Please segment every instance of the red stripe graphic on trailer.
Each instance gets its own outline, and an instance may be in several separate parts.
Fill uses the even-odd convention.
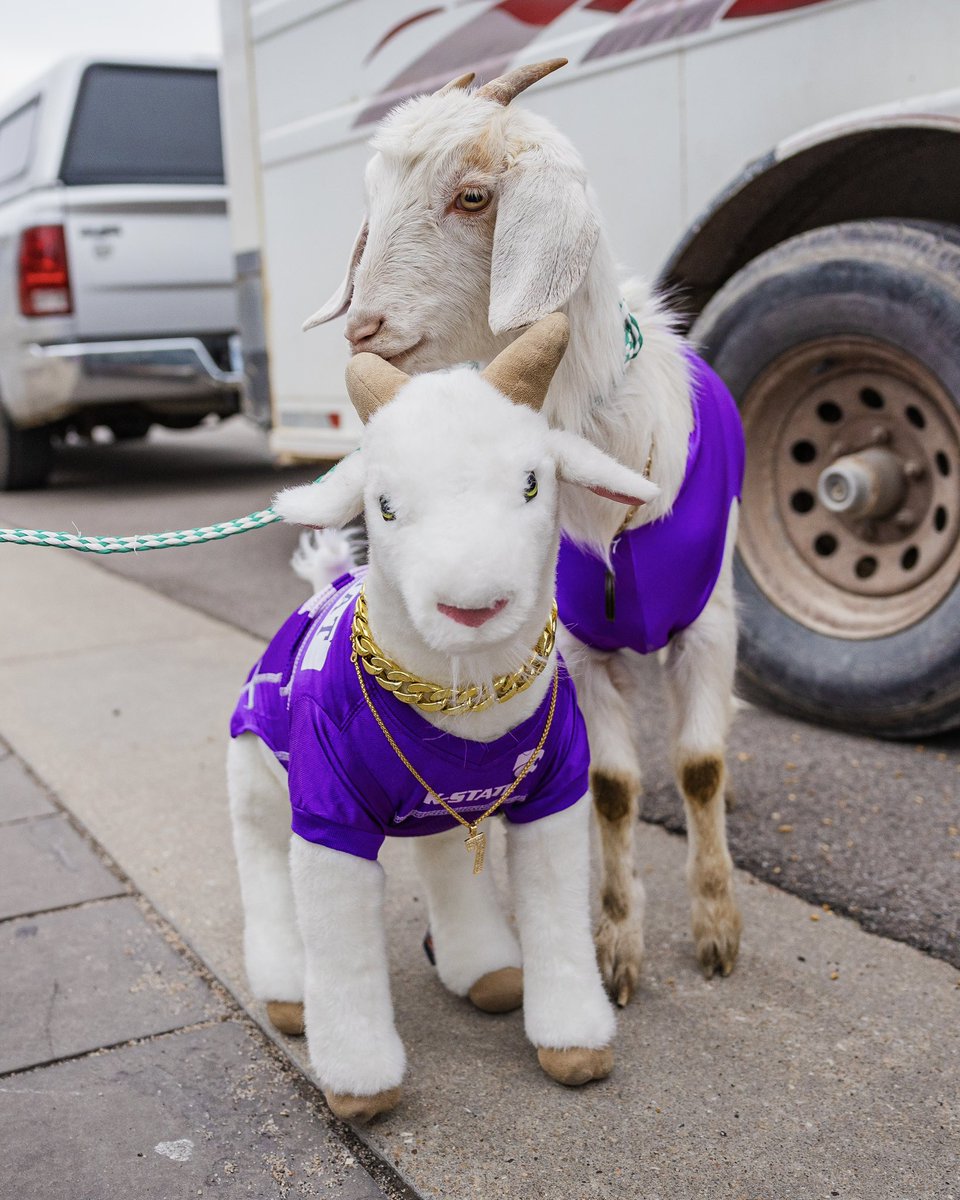
[[[736,0],[723,19],[727,19],[765,16],[826,2],[824,0]]]
[[[638,0],[625,11],[621,12],[615,25],[596,41],[583,57],[583,61],[591,61],[702,31],[713,25],[721,16],[730,0]]]
[[[572,6],[572,0],[569,4],[563,0],[503,0],[494,7],[503,13],[529,25],[544,27],[550,24]]]
[[[560,17],[575,4],[577,0],[503,0],[483,11],[421,54],[392,80],[355,121],[355,126],[374,122],[401,100],[424,91],[434,90],[464,70],[476,69],[481,80],[494,78],[548,25]]]
[[[390,29],[377,43],[364,59],[365,64],[371,61],[383,47],[387,45],[394,37],[408,28],[427,18],[441,13],[445,11],[442,7],[434,7],[416,13],[402,21]]]

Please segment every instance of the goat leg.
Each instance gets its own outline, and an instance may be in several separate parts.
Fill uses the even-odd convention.
[[[389,985],[383,909],[385,878],[380,864],[292,837],[290,859],[298,919],[305,950],[305,1018],[310,1062],[332,1111],[346,1119],[363,1121],[398,1104],[406,1054],[395,1028]]]
[[[508,832],[508,856],[524,963],[524,1019],[527,1036],[537,1048],[542,1068],[560,1082],[575,1086],[607,1075],[614,1065],[611,1044],[615,1031],[615,1017],[599,975],[591,932],[589,902],[589,848],[590,794],[568,809],[531,823],[510,825]]]

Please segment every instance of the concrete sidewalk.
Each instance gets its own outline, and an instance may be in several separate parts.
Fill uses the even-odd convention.
[[[322,1102],[93,842],[86,838],[9,748],[0,743],[0,944],[4,1018],[0,1030],[0,1170],[4,1194],[30,1200],[132,1196],[145,1200],[191,1195],[325,1195],[333,1187],[348,1200],[413,1200],[413,1194],[344,1127],[330,1121]]]
[[[703,982],[696,970],[688,937],[682,838],[645,827],[642,865],[648,889],[648,958],[639,999],[620,1018],[617,1069],[611,1079],[580,1093],[560,1089],[539,1072],[518,1016],[487,1018],[443,993],[418,947],[424,928],[423,907],[401,844],[387,843],[388,922],[398,1023],[412,1063],[402,1108],[362,1135],[418,1192],[447,1199],[616,1196],[686,1200],[717,1192],[746,1200],[793,1200],[837,1196],[879,1200],[960,1200],[960,994],[954,969],[739,874],[746,929],[740,964],[730,980]],[[237,888],[230,847],[222,772],[225,723],[240,684],[261,642],[65,553],[5,548],[0,569],[0,733],[51,788],[232,994],[260,1021],[243,982]],[[304,1045],[288,1040],[283,1048],[302,1065]]]

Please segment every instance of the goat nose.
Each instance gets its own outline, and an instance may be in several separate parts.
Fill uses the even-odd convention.
[[[380,330],[384,323],[384,318],[380,316],[367,317],[362,316],[348,322],[345,332],[345,337],[353,346],[357,346],[365,340],[372,337]]]

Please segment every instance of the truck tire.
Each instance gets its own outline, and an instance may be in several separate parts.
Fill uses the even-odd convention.
[[[695,325],[692,336],[739,401],[747,438],[747,466],[735,569],[742,624],[738,681],[743,694],[786,713],[826,724],[893,738],[923,737],[960,725],[960,230],[953,226],[885,220],[839,224],[814,230],[781,243],[748,264],[713,297]]]
[[[38,488],[45,486],[52,464],[52,451],[49,430],[45,428],[20,429],[13,424],[0,403],[0,492]]]

